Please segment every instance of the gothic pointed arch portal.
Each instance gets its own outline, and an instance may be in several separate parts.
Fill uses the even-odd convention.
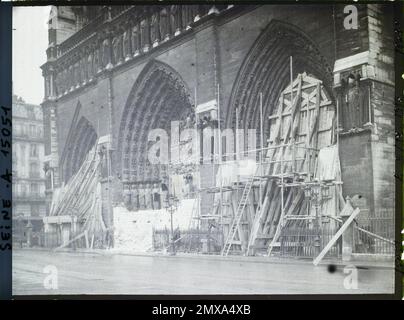
[[[267,120],[276,108],[281,91],[290,84],[290,57],[292,57],[293,79],[299,74],[305,73],[313,75],[316,79],[321,79],[327,92],[331,92],[332,76],[332,69],[310,36],[304,33],[298,28],[288,23],[275,20],[268,25],[255,42],[246,57],[240,69],[235,83],[233,87],[226,120],[228,128],[236,128],[236,112],[239,120],[237,128],[243,129],[256,128],[259,135],[260,123],[260,93],[262,93],[263,107],[263,122],[264,137],[268,137],[270,124]],[[261,142],[257,138],[257,147]]]
[[[67,150],[66,157],[64,161],[64,181],[67,182],[78,170],[82,164],[88,152],[93,147],[97,140],[97,134],[94,128],[88,120],[83,115],[74,127],[73,126],[72,133],[73,133],[68,140],[66,148]]]
[[[193,114],[193,103],[190,97],[188,88],[180,76],[170,66],[158,61],[151,61],[144,69],[139,76],[132,89],[125,107],[120,125],[118,145],[118,153],[122,178],[123,181],[142,182],[157,181],[161,180],[162,172],[162,167],[158,165],[151,165],[148,159],[148,151],[151,144],[148,141],[148,135],[151,129],[164,129],[169,136],[172,121],[179,121],[185,119],[188,115]]]

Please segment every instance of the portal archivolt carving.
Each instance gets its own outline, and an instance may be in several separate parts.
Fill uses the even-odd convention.
[[[147,152],[150,145],[147,140],[150,130],[159,128],[164,130],[169,134],[171,121],[186,119],[188,115],[193,114],[193,103],[190,98],[189,91],[181,77],[170,67],[162,62],[152,61],[145,67],[132,89],[127,101],[123,114],[120,126],[118,145],[118,154],[121,165],[121,175],[123,181],[140,182],[153,182],[160,181],[164,170],[161,166],[151,165],[147,158]]]
[[[85,117],[81,117],[77,123],[72,130],[70,138],[67,142],[66,149],[67,147],[66,157],[64,160],[64,181],[68,181],[78,170],[83,162],[89,150],[93,147],[97,140],[97,134],[95,130],[89,121]]]
[[[292,55],[293,67],[293,78],[300,73],[307,72],[322,80],[327,89],[331,88],[332,78],[332,69],[320,52],[316,45],[308,36],[292,25],[279,21],[272,21],[255,42],[241,67],[232,91],[227,119],[227,125],[234,128],[236,124],[236,110],[238,110],[239,118],[243,120],[238,124],[237,128],[254,128],[259,129],[260,95],[262,91],[264,120],[268,117],[277,103],[280,92],[290,83],[290,59]],[[268,136],[269,122],[264,121],[264,136]]]

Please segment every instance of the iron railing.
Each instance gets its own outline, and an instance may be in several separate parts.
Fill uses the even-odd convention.
[[[210,232],[206,230],[196,229],[185,230],[177,231],[174,236],[175,248],[177,252],[196,253],[215,253],[219,254],[221,251],[221,244],[223,240],[223,234],[219,231],[212,231]],[[155,229],[153,232],[153,251],[171,250],[171,231],[168,229]]]
[[[337,231],[336,228],[327,226],[319,227],[309,227],[305,226],[299,227],[294,226],[292,227],[285,227],[281,230],[280,241],[280,255],[286,257],[313,258],[317,256],[325,246],[326,246]],[[327,253],[326,257],[340,257],[341,253],[341,239],[339,239]]]
[[[355,221],[354,242],[354,247],[353,249],[354,253],[381,254],[394,254],[394,234],[395,230],[394,225],[394,214],[391,210],[383,209],[377,212],[372,216],[361,212]]]

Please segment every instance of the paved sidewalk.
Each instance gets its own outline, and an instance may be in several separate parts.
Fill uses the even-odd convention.
[[[255,256],[245,256],[235,255],[223,256],[216,254],[204,254],[184,253],[180,252],[173,256],[167,253],[155,252],[139,252],[111,249],[74,249],[66,248],[55,251],[44,248],[31,248],[29,249],[16,249],[19,250],[34,250],[50,252],[70,252],[80,254],[111,255],[120,255],[146,257],[162,257],[170,259],[182,258],[195,259],[227,261],[263,263],[280,264],[304,264],[313,265],[313,259],[308,258],[306,259],[299,258],[277,257]],[[360,259],[354,259],[351,261],[342,261],[342,259],[332,259],[326,258],[321,261],[319,265],[328,265],[343,266],[352,265],[364,267],[385,268],[394,268],[394,262],[393,258],[387,258],[380,261],[364,257]]]
[[[257,257],[230,257],[178,255],[174,256],[146,254],[134,254],[100,251],[76,251],[54,252],[37,249],[29,250],[13,250],[13,291],[14,295],[97,294],[214,294],[334,294],[393,293],[395,270],[384,266],[371,266],[357,265],[358,289],[348,291],[343,284],[348,275],[344,264],[338,265],[331,273],[326,262],[316,267],[310,261]],[[47,289],[45,283],[50,270],[56,270],[57,289]]]

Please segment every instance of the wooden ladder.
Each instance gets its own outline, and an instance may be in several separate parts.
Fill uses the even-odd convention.
[[[222,256],[227,256],[230,250],[232,245],[234,244],[239,244],[240,240],[236,243],[235,243],[234,238],[236,234],[238,228],[246,205],[249,199],[249,195],[253,185],[255,178],[254,174],[247,182],[245,186],[240,200],[233,220],[231,226],[221,253]]]
[[[190,219],[188,227],[188,228],[189,233],[192,229],[195,229],[199,227],[199,218],[200,220],[199,213],[199,195],[194,202],[193,205]],[[188,237],[186,247],[189,251],[191,250],[192,240],[192,234],[189,234]]]

